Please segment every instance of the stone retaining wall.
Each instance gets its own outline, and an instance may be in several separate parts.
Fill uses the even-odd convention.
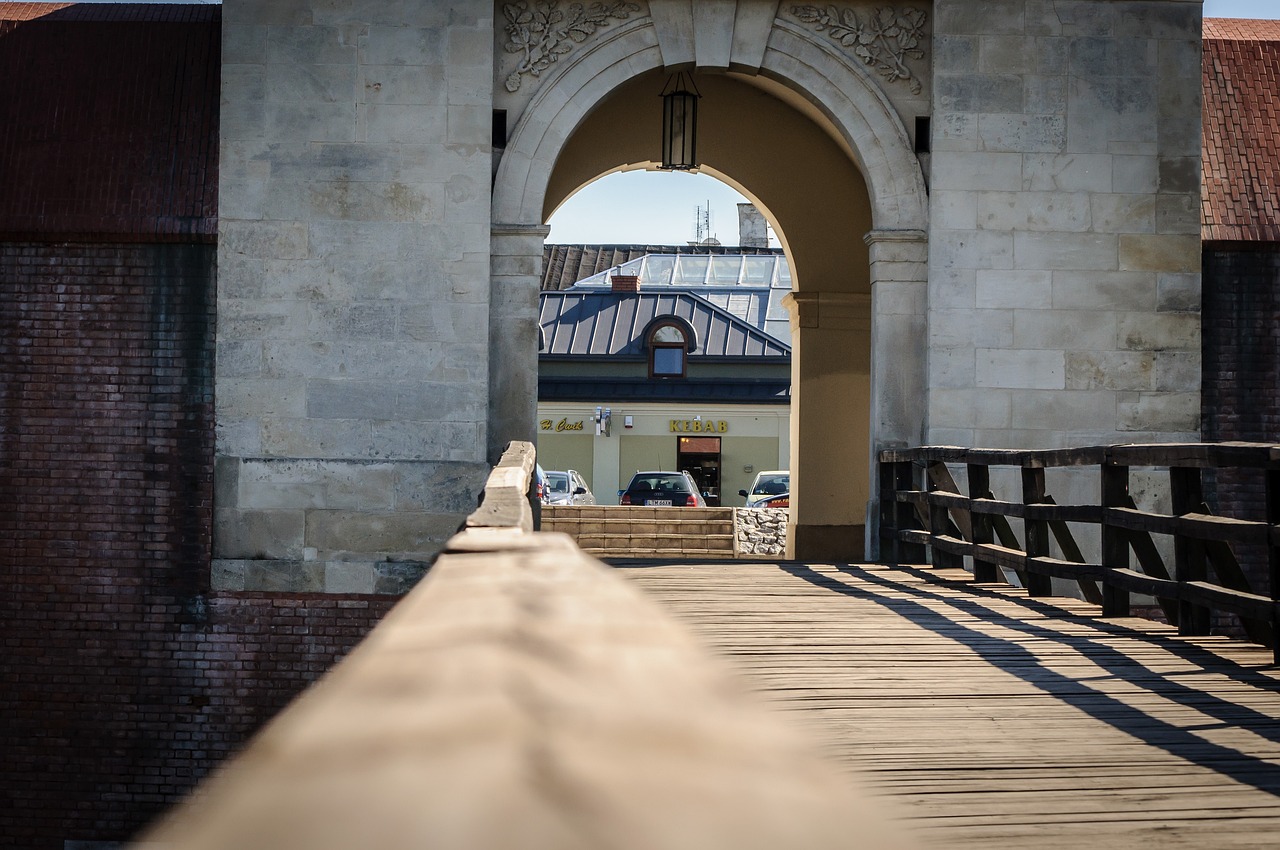
[[[752,508],[734,510],[735,546],[737,554],[745,556],[781,556],[785,554],[788,510],[784,508]]]

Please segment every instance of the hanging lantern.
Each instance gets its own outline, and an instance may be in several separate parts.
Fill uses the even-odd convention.
[[[697,116],[699,93],[689,77],[682,71],[669,78],[662,94],[663,106],[662,170],[689,170],[697,167],[698,163],[696,154]]]

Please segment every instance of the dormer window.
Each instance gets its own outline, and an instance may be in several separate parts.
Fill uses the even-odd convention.
[[[649,336],[648,343],[650,358],[650,377],[685,377],[689,341],[684,331],[675,324],[661,324],[653,328]]]

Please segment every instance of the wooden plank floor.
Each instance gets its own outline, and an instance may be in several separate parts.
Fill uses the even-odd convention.
[[[739,668],[754,686],[810,727],[828,752],[857,771],[876,793],[892,797],[929,847],[1038,848],[1197,848],[1280,848],[1280,676],[1265,649],[1222,638],[1178,638],[1174,630],[1139,619],[1101,620],[1095,606],[1067,599],[1030,599],[1019,589],[969,583],[964,572],[911,568],[748,562],[616,562],[616,566]]]

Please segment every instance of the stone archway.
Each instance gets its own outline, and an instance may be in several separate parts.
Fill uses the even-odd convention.
[[[692,39],[682,36],[679,4],[653,0],[652,15],[604,31],[545,75],[515,128],[496,173],[493,200],[491,328],[502,329],[491,337],[490,444],[515,437],[531,437],[536,403],[536,369],[527,368],[536,344],[536,298],[548,188],[557,162],[582,120],[615,91],[641,74],[679,67],[756,74],[781,86],[810,105],[842,143],[864,179],[871,212],[871,228],[848,237],[866,239],[871,291],[861,296],[819,291],[798,292],[791,309],[802,349],[805,335],[816,341],[823,328],[871,334],[869,449],[920,439],[924,424],[927,200],[922,173],[902,122],[872,76],[831,44],[793,22],[776,17],[760,18],[761,3],[700,7]],[[850,526],[861,525],[863,505],[845,505],[838,511],[809,509],[816,521],[808,522],[801,493],[791,539],[802,557],[849,555]],[[795,391],[803,398],[807,378],[797,371]],[[721,32],[733,35],[729,45],[706,34]],[[869,447],[848,445],[846,451],[865,452]],[[793,433],[793,452],[804,437]],[[725,20],[706,20],[719,13]]]

